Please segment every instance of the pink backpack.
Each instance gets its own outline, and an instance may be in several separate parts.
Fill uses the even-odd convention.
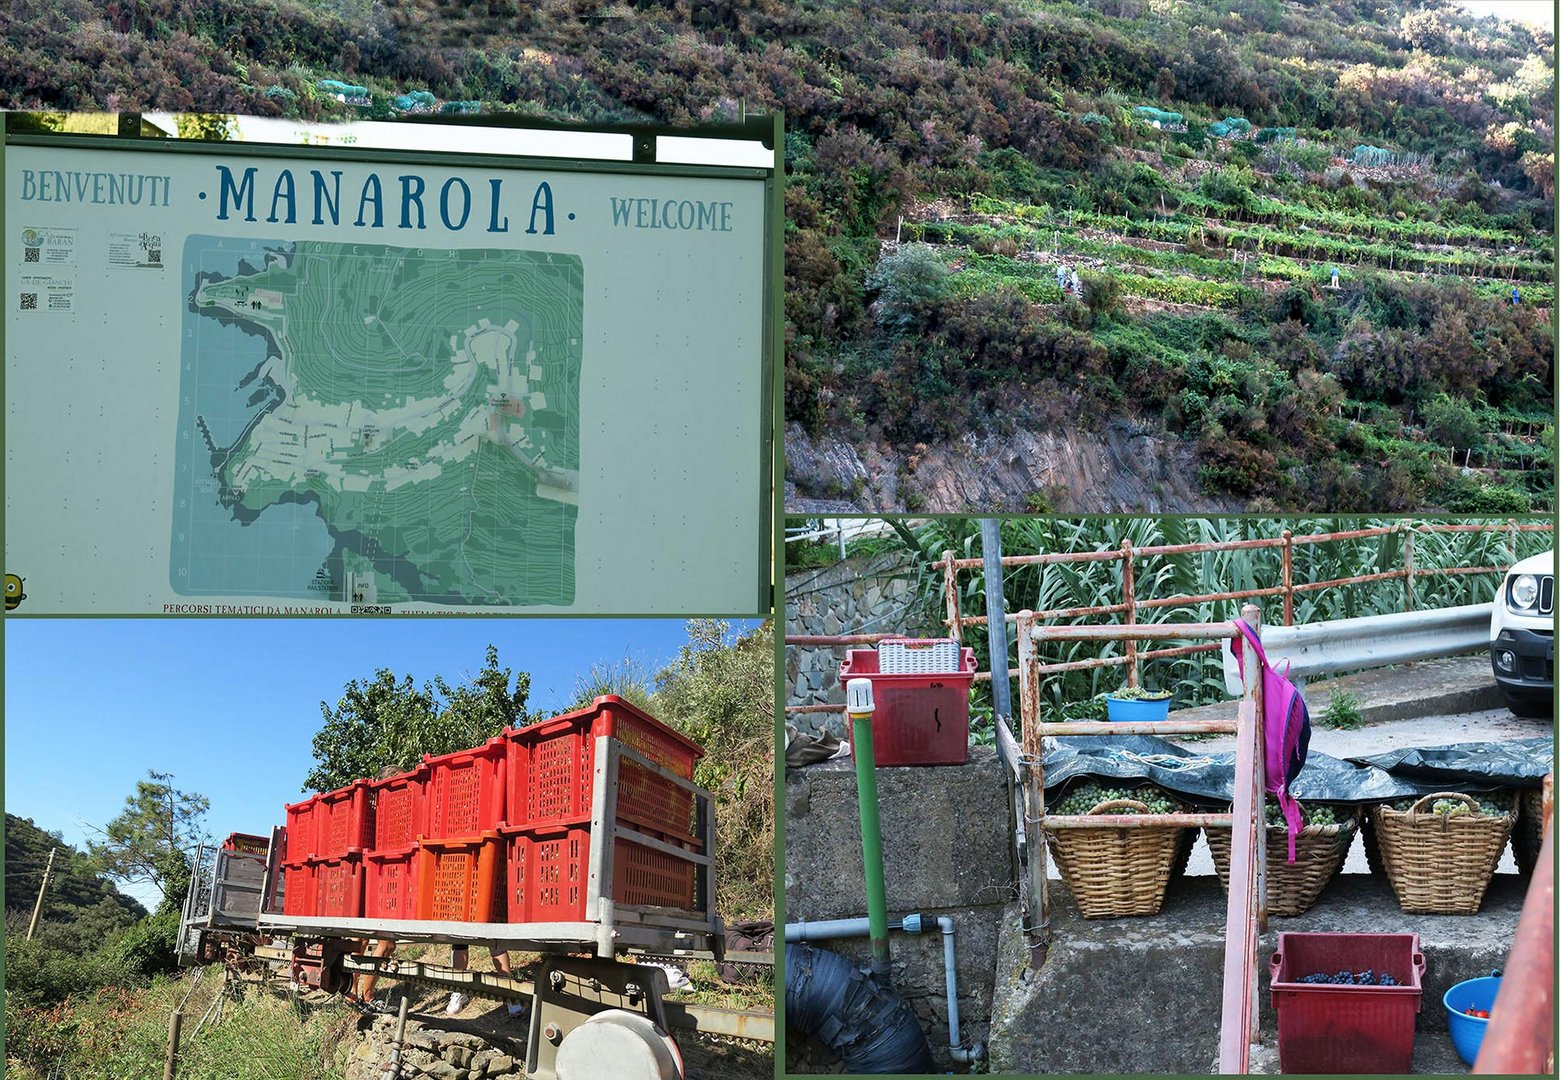
[[[1302,826],[1300,807],[1289,791],[1289,784],[1298,776],[1306,761],[1311,730],[1307,708],[1300,690],[1287,678],[1288,664],[1284,675],[1277,671],[1268,661],[1257,634],[1242,620],[1235,620],[1240,635],[1231,640],[1231,650],[1244,677],[1243,645],[1249,642],[1261,667],[1262,679],[1265,755],[1264,768],[1266,792],[1275,796],[1287,824],[1289,863],[1296,859],[1296,837]]]

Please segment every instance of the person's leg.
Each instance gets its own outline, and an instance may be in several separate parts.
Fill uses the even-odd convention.
[[[355,980],[355,995],[357,999],[366,1003],[372,1002],[377,975],[369,974],[357,976]],[[391,939],[376,939],[370,945],[366,952],[369,957],[387,957],[393,954],[396,943]]]
[[[492,955],[495,971],[512,977],[513,971],[507,950],[492,951]],[[514,1001],[508,1004],[507,1008],[508,1014],[512,1017],[521,1015],[525,1010],[526,1006],[524,1002]]]
[[[464,945],[453,945],[451,951],[451,966],[454,970],[462,971],[467,969],[469,961],[469,948]],[[470,999],[468,994],[456,990],[451,996],[445,1012],[449,1015],[457,1014],[463,1010]]]

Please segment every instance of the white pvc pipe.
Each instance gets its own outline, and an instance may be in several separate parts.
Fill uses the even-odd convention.
[[[978,1041],[969,1049],[963,1048],[960,1026],[953,919],[949,916],[940,916],[935,919],[943,937],[945,987],[948,1003],[949,1037],[949,1054],[954,1061],[965,1064],[985,1058],[985,1048]],[[785,924],[784,939],[788,944],[837,938],[860,937],[869,933],[869,919],[864,918],[806,921]],[[927,920],[916,914],[888,922],[889,929],[918,934],[922,932]]]

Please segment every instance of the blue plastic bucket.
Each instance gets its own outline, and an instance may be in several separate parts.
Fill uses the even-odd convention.
[[[1120,699],[1107,695],[1107,718],[1113,722],[1146,722],[1165,721],[1169,715],[1170,698],[1152,700],[1130,699]]]
[[[1443,996],[1443,1002],[1448,1014],[1448,1027],[1454,1046],[1465,1064],[1472,1067],[1476,1061],[1489,1021],[1488,1019],[1465,1015],[1464,1010],[1471,1008],[1488,1012],[1492,1008],[1499,990],[1501,979],[1497,974],[1463,981],[1451,986]]]

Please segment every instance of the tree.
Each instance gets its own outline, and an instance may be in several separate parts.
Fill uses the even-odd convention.
[[[137,782],[135,794],[126,797],[124,810],[99,832],[101,839],[88,841],[88,852],[103,874],[119,882],[150,882],[163,895],[162,908],[180,904],[188,887],[191,866],[189,852],[200,843],[210,842],[202,820],[209,807],[209,799],[198,793],[181,791],[172,786],[173,774],[148,770],[148,779]]]
[[[467,683],[452,687],[440,676],[418,688],[410,675],[400,679],[388,669],[379,669],[372,680],[350,680],[334,709],[322,700],[323,726],[311,742],[317,764],[304,781],[303,791],[323,791],[340,787],[356,779],[373,778],[387,768],[405,770],[414,767],[423,754],[443,754],[474,747],[507,727],[523,725],[529,718],[526,708],[531,675],[499,668],[497,647],[488,645],[484,669]]]
[[[235,117],[230,115],[197,113],[183,113],[178,116],[176,124],[178,138],[211,141],[230,141],[234,133]]]
[[[689,640],[675,660],[658,674],[653,711],[656,716],[703,746],[706,752],[697,767],[694,779],[713,793],[719,833],[716,851],[717,907],[727,919],[773,917],[774,800],[773,795],[775,728],[773,627],[768,621],[743,636],[735,633],[729,623],[718,620],[691,620],[687,625]]]

